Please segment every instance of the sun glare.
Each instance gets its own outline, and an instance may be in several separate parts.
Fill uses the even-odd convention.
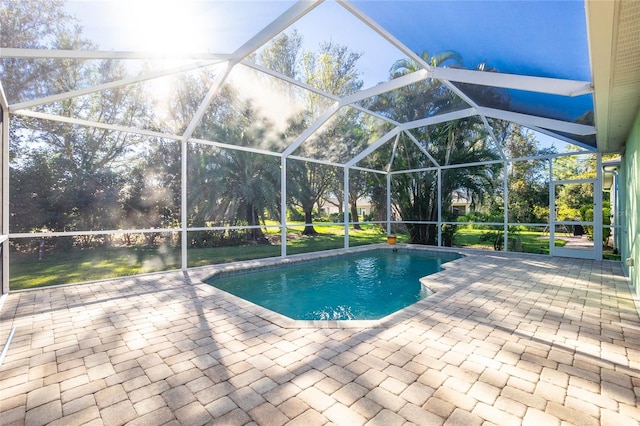
[[[154,52],[161,54],[197,52],[207,52],[207,37],[200,31],[205,24],[203,15],[199,11],[199,6],[203,2],[193,1],[155,0],[117,0],[115,9],[121,24],[121,28],[127,28],[129,41],[135,50]]]
[[[275,132],[269,136],[272,141],[277,139],[277,135],[285,132],[290,123],[290,120],[298,115],[302,109],[302,106],[298,104],[293,93],[276,84],[270,84],[266,81],[264,76],[260,77],[256,72],[245,67],[236,67],[228,80],[242,98],[251,99],[253,108],[255,108],[259,115],[267,119],[269,123],[273,127],[268,130]]]

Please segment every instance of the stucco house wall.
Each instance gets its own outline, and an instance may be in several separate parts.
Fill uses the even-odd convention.
[[[621,200],[623,204],[622,237],[622,244],[621,251],[624,268],[630,279],[636,295],[640,297],[640,222],[640,113],[639,111],[626,143],[626,149],[621,162],[622,169],[621,178]],[[632,262],[634,266],[626,265],[627,258]]]

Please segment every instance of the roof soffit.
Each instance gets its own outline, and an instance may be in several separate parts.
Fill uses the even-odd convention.
[[[628,135],[640,108],[640,35],[640,2],[631,1],[609,2],[588,0],[586,4],[589,34],[589,44],[595,93],[595,115],[598,150],[607,153],[622,152]]]

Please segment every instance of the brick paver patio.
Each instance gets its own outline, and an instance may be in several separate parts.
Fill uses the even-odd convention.
[[[124,278],[79,285],[12,293],[7,297],[1,312],[1,345],[15,325],[15,334],[0,370],[1,425],[117,425],[208,424],[391,425],[412,423],[422,425],[636,425],[640,420],[640,319],[620,263],[485,252],[465,252],[467,257],[445,265],[447,269],[427,279],[435,294],[414,306],[381,322],[366,322],[350,326],[339,323],[312,324],[285,320],[201,283],[214,268]]]

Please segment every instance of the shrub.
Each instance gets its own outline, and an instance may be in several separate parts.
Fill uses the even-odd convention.
[[[294,221],[304,221],[305,219],[304,212],[301,210],[297,208],[290,206],[289,209],[288,216],[289,220]]]

